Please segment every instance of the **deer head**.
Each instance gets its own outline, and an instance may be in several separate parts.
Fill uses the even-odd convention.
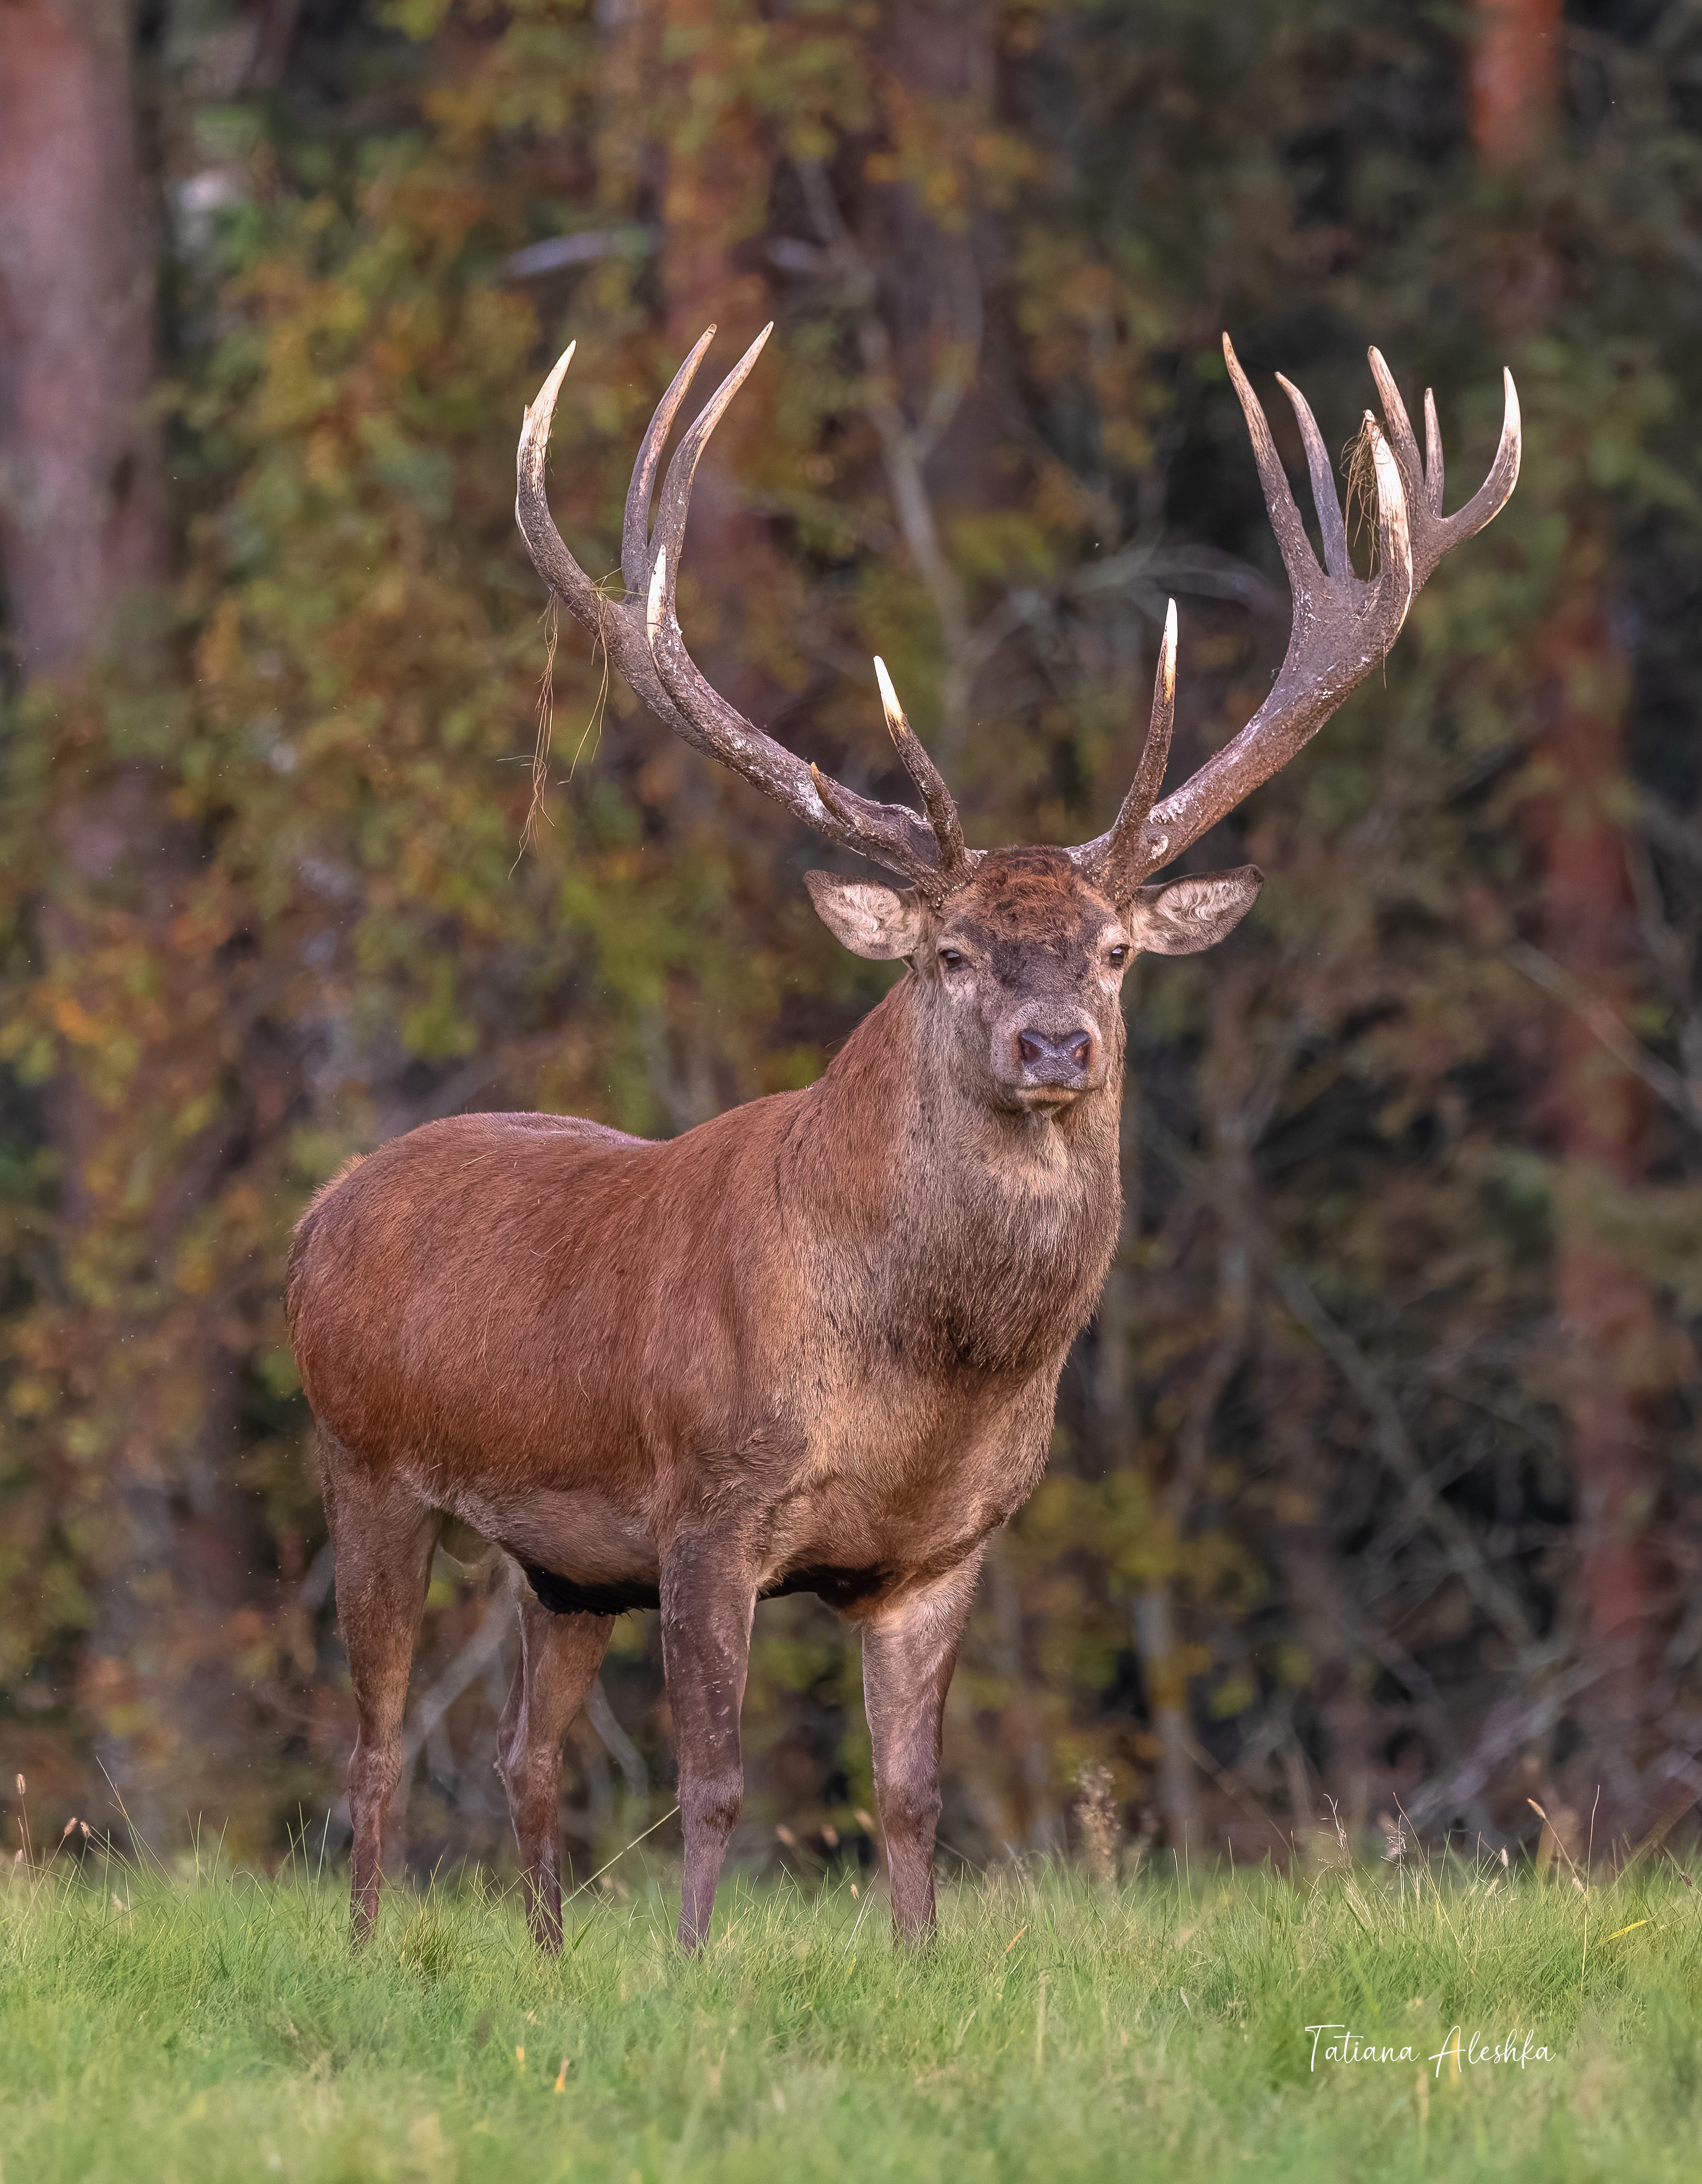
[[[715,328],[701,337],[659,404],[641,446],[626,500],[621,559],[626,598],[604,599],[566,550],[549,513],[543,473],[549,430],[571,345],[526,413],[519,443],[516,517],[537,569],[659,717],[689,744],[729,766],[826,838],[898,876],[902,887],[812,872],[806,879],[817,912],[844,945],[865,957],[910,959],[926,1005],[995,1102],[1032,1109],[1060,1107],[1102,1084],[1122,1041],[1117,990],[1135,952],[1191,953],[1214,944],[1245,915],[1262,882],[1255,867],[1154,883],[1152,878],[1286,763],[1389,653],[1415,595],[1449,549],[1486,526],[1512,493],[1521,455],[1518,398],[1508,372],[1500,443],[1486,481],[1462,510],[1443,515],[1443,457],[1434,402],[1427,391],[1423,460],[1398,389],[1379,352],[1369,351],[1385,422],[1365,413],[1377,493],[1377,568],[1366,580],[1355,576],[1325,443],[1304,396],[1280,374],[1306,454],[1324,560],[1316,560],[1263,412],[1225,335],[1224,356],[1241,404],[1293,599],[1289,645],[1270,695],[1246,726],[1183,784],[1160,800],[1175,712],[1176,610],[1169,608],[1149,725],[1132,783],[1112,827],[1093,841],[1063,850],[970,850],[948,788],[909,724],[882,662],[874,662],[887,728],[922,809],[870,800],[825,776],[744,719],[703,677],[687,651],[676,611],[676,586],[694,472],[709,435],[754,365],[771,328],[759,336],[687,431],[662,482],[653,526],[651,505],[665,440]]]
[[[1261,877],[1254,866],[1135,889],[1120,903],[1060,849],[1010,849],[984,852],[967,878],[936,904],[927,892],[810,872],[804,878],[818,915],[845,946],[863,956],[909,958],[917,983],[917,1006],[953,1059],[953,1078],[995,1106],[1054,1112],[1104,1084],[1123,1050],[1120,988],[1136,952],[1186,953],[1205,949],[1232,929],[1256,897]]]

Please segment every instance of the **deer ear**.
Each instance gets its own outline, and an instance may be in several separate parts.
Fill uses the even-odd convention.
[[[1213,874],[1186,877],[1137,889],[1126,911],[1126,922],[1138,950],[1165,955],[1186,955],[1203,951],[1226,937],[1253,905],[1265,878],[1258,866],[1249,866]]]
[[[897,889],[876,883],[846,879],[821,871],[809,871],[804,878],[817,914],[837,939],[854,954],[874,960],[895,960],[912,954],[921,939],[923,914],[915,889]]]

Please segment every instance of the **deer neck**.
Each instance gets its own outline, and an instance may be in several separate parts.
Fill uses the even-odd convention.
[[[902,1328],[906,1346],[945,1365],[1021,1377],[1058,1363],[1096,1305],[1120,1228],[1119,1127],[1123,1056],[1116,1052],[1106,1084],[1055,1117],[1000,1112],[964,1089],[948,1046],[934,1035],[914,978],[905,978],[855,1030],[811,1094],[807,1130],[815,1177],[826,1193],[820,1211],[824,1234],[851,1245],[859,1293],[889,1342]]]

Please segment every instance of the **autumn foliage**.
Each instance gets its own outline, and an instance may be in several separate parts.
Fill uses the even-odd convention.
[[[1354,437],[1374,339],[1411,398],[1434,384],[1457,478],[1482,476],[1510,365],[1526,409],[1526,468],[1510,510],[1421,598],[1385,676],[1199,855],[1271,875],[1258,911],[1224,950],[1132,980],[1125,1241],[1100,1318],[1068,1372],[1048,1479],[993,1554],[948,1719],[946,1840],[972,1858],[1075,1839],[1084,1766],[1101,1821],[1278,1854],[1330,1794],[1356,1827],[1389,1812],[1505,1841],[1604,1797],[1616,1830],[1671,1820],[1696,1790],[1702,1124],[1698,775],[1702,42],[1676,5],[1428,14],[1396,5],[810,5],[397,0],[147,25],[131,60],[141,176],[157,198],[159,347],[146,410],[164,475],[151,582],[129,564],[75,657],[36,656],[13,542],[0,814],[0,1748],[84,1810],[103,1763],[144,1831],[169,1841],[203,1813],[254,1855],[335,1813],[352,1730],[306,1419],[281,1319],[282,1251],[305,1198],[351,1154],[430,1117],[481,1106],[565,1109],[657,1135],[813,1073],[886,981],[833,949],[800,886],[815,850],[765,802],[666,738],[568,626],[558,644],[511,517],[520,410],[567,339],[580,343],[554,432],[553,505],[586,568],[612,571],[631,451],[681,354],[714,317],[726,361],[770,315],[778,330],[700,485],[681,609],[698,660],[754,718],[854,786],[898,795],[868,660],[878,649],[959,792],[972,842],[1081,839],[1106,824],[1129,773],[1167,595],[1181,604],[1178,777],[1254,711],[1282,650],[1288,603],[1217,341],[1226,326],[1265,394],[1276,369],[1304,383],[1335,444]],[[793,1600],[760,1612],[748,1714],[749,1847],[832,1856],[870,1802],[853,1652],[825,1609]],[[503,1596],[442,1564],[416,1677],[410,1818],[415,1851],[500,1849],[491,1727],[512,1658]],[[572,1830],[594,1842],[669,1765],[654,1633],[631,1618],[574,1746]],[[1548,39],[1522,92],[1483,73],[1527,19]],[[542,810],[527,834],[542,678],[550,740]],[[0,340],[26,361],[31,327],[12,298]]]

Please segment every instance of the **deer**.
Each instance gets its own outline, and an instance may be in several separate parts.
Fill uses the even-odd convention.
[[[1129,789],[1109,830],[1081,845],[970,848],[953,797],[876,660],[885,724],[919,806],[877,801],[832,779],[737,712],[694,665],[676,607],[692,483],[709,437],[764,348],[765,328],[686,431],[657,489],[665,446],[715,328],[685,359],[642,436],[624,507],[619,598],[594,586],[565,545],[548,508],[545,457],[570,346],[525,412],[517,454],[516,520],[537,573],[665,727],[891,881],[810,871],[804,884],[828,932],[857,956],[905,967],[809,1087],[754,1099],[663,1142],[559,1114],[475,1112],[426,1123],[353,1162],[315,1195],[294,1231],[286,1279],[286,1318],[314,1422],[358,1726],[348,1776],[353,1942],[373,1932],[414,1649],[436,1547],[483,1540],[501,1550],[519,1604],[520,1657],[497,1735],[531,1931],[542,1951],[562,1946],[558,1800],[563,1741],[625,1611],[657,1608],[683,1839],[679,1942],[700,1947],[744,1791],[739,1721],[757,1601],[809,1591],[857,1627],[894,1942],[920,1945],[936,1930],[934,1866],[945,1702],[984,1552],[1043,1474],[1065,1354],[1093,1312],[1120,1238],[1125,974],[1137,955],[1187,956],[1223,940],[1260,893],[1257,867],[1155,878],[1295,755],[1389,654],[1418,591],[1446,554],[1497,515],[1516,486],[1522,440],[1510,373],[1496,456],[1477,494],[1447,516],[1436,404],[1426,393],[1424,455],[1382,354],[1368,353],[1383,418],[1364,413],[1377,496],[1374,569],[1357,576],[1323,438],[1304,395],[1279,375],[1304,446],[1323,560],[1321,567],[1263,410],[1226,334],[1222,346],[1293,597],[1290,635],[1273,687],[1247,724],[1179,787],[1161,797],[1175,716],[1176,612],[1168,608],[1147,727]]]

